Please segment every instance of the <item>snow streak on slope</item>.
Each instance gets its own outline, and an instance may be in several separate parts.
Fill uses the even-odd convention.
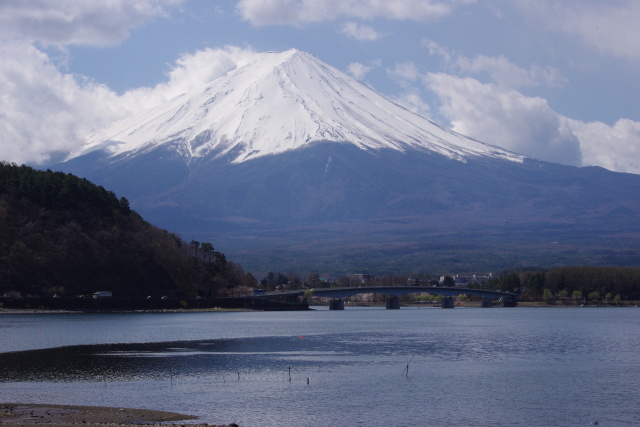
[[[520,162],[524,157],[499,148],[470,139],[441,127],[393,103],[366,86],[309,54],[295,49],[280,53],[264,53],[256,61],[232,71],[226,75],[155,108],[135,115],[87,138],[84,145],[70,155],[68,160],[100,149],[105,150],[111,157],[123,155],[127,157],[147,152],[161,145],[171,144],[187,161],[209,155],[220,156],[229,155],[235,164],[261,156],[280,153],[320,141],[352,143],[362,149],[377,150],[382,149],[431,151],[461,161],[470,156],[486,156]]]

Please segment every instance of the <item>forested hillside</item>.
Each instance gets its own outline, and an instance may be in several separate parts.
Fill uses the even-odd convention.
[[[101,187],[69,174],[47,171],[39,171],[29,167],[0,162],[0,296],[6,293],[43,296],[75,296],[88,295],[99,290],[111,290],[114,297],[140,297],[164,295],[191,297],[225,295],[228,288],[244,284],[255,285],[255,279],[214,249],[210,243],[184,242],[178,236],[147,223],[135,212],[130,209],[128,201]]]

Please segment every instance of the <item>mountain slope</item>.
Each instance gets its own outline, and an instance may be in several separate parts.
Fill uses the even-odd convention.
[[[448,157],[461,160],[469,156],[481,155],[520,161],[523,157],[499,148],[475,141],[445,129],[391,102],[347,75],[323,63],[309,54],[295,49],[280,53],[265,53],[256,61],[237,69],[214,81],[180,96],[159,107],[141,113],[90,136],[82,147],[70,155],[69,159],[97,150],[105,150],[112,159],[120,156],[127,158],[145,153],[163,145],[168,145],[188,161],[205,157],[211,158],[226,157],[234,163],[297,149],[320,141],[347,142],[363,149],[374,150],[383,149],[432,151]]]
[[[600,168],[577,168],[542,162],[452,133],[400,107],[310,55],[295,50],[282,53],[265,53],[257,61],[152,110],[142,113],[89,137],[83,146],[57,168],[87,177],[129,198],[133,207],[154,223],[190,238],[207,237],[252,271],[354,271],[374,265],[383,270],[485,271],[523,265],[633,265],[640,256],[640,175],[614,173]]]

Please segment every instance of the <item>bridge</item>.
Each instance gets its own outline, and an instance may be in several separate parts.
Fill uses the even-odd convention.
[[[442,308],[454,308],[454,297],[463,294],[482,297],[482,307],[489,308],[493,306],[493,300],[500,299],[505,307],[515,307],[517,303],[517,295],[513,293],[480,289],[448,287],[404,286],[363,286],[359,287],[325,288],[312,288],[313,296],[331,298],[329,306],[331,310],[344,310],[344,298],[363,293],[374,293],[387,295],[386,309],[400,309],[400,303],[399,296],[407,294],[420,293],[434,294],[443,296],[441,304]],[[289,299],[302,297],[307,290],[295,290],[291,291],[266,293],[255,297],[269,299]]]

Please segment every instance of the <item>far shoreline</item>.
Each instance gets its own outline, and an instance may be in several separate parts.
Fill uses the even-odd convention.
[[[0,308],[0,316],[4,315],[39,314],[175,314],[198,313],[226,313],[249,312],[263,312],[263,310],[236,308],[181,309],[135,310],[75,310],[53,309],[28,309]],[[605,304],[607,305],[587,304],[582,305],[572,304],[550,304],[542,302],[518,302],[517,306],[508,308],[639,308],[640,302],[634,301],[630,301],[617,305]],[[374,307],[376,308],[385,307],[385,303],[376,303],[348,302],[344,307]],[[403,303],[400,307],[413,308],[441,308],[439,304],[409,303]],[[480,303],[462,301],[456,301],[455,308],[480,308]],[[310,304],[310,307],[323,307],[328,304]],[[497,304],[490,308],[505,308]],[[314,308],[310,308],[304,311],[314,311]]]

